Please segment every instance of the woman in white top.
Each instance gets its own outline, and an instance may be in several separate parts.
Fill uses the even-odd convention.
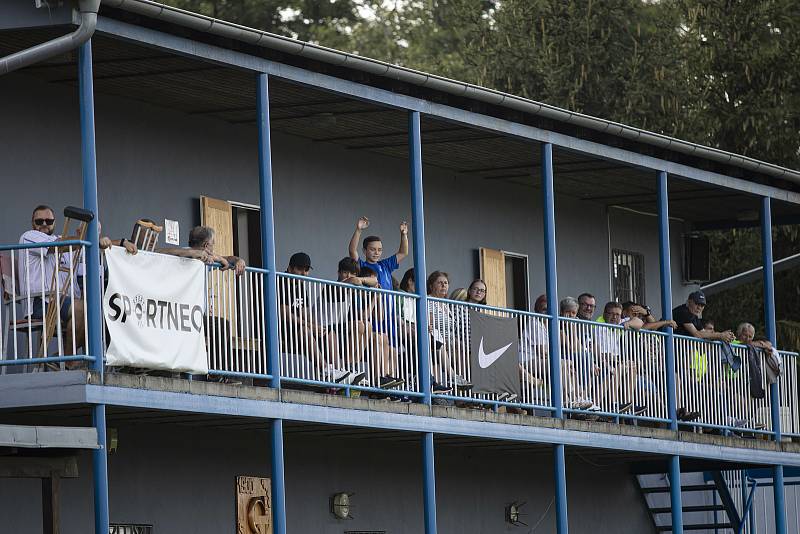
[[[434,377],[446,382],[452,380],[457,388],[468,389],[473,386],[465,378],[454,369],[450,354],[462,354],[459,348],[463,345],[458,342],[457,322],[451,311],[451,305],[438,301],[428,300],[429,328],[431,336],[431,367]],[[441,299],[447,298],[449,286],[449,278],[447,273],[440,271],[435,271],[427,278],[427,292],[429,296]],[[444,391],[448,387],[437,384],[435,388]],[[464,365],[468,365],[468,356]],[[446,369],[451,377],[445,374]]]

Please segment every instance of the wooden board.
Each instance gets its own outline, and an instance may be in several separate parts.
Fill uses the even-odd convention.
[[[214,252],[218,255],[225,256],[229,256],[233,255],[233,232],[232,209],[230,203],[224,200],[216,199],[209,197],[201,196],[201,225],[211,227],[215,233],[215,239]]]
[[[499,250],[484,248],[479,248],[480,277],[486,282],[487,288],[487,305],[505,308],[507,304],[506,293],[506,277],[505,256],[503,252]]]
[[[272,516],[271,487],[269,478],[242,476],[236,476],[236,534],[273,534]]]

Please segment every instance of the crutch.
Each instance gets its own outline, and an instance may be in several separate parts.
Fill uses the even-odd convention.
[[[154,251],[158,242],[159,235],[163,231],[163,227],[155,224],[152,220],[143,218],[138,220],[135,224],[133,234],[131,239],[139,249],[147,251]]]
[[[47,346],[54,335],[56,327],[60,325],[60,308],[64,298],[68,295],[73,294],[74,275],[81,260],[82,247],[78,246],[74,252],[71,247],[60,247],[55,243],[56,263],[48,293],[53,296],[46,304],[45,320],[43,325],[39,356],[43,358],[47,353]],[[87,232],[89,223],[93,220],[94,214],[90,211],[77,207],[69,206],[64,209],[65,219],[60,241],[84,240]],[[58,287],[57,282],[62,272],[67,274],[66,280],[63,287]],[[77,223],[74,235],[70,235],[71,228],[73,221]],[[65,255],[69,255],[67,262],[63,261]]]

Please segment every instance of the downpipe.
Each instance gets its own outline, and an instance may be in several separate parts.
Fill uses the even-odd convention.
[[[91,38],[96,28],[98,12],[101,0],[79,0],[78,9],[80,20],[79,26],[71,33],[9,55],[0,59],[0,76],[68,52],[77,48]]]

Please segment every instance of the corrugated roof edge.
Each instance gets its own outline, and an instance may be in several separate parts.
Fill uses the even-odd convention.
[[[155,2],[151,0],[102,0],[102,4],[170,23],[283,52],[310,58],[315,60],[394,79],[458,96],[476,100],[569,124],[578,126],[729,165],[787,180],[800,184],[800,172],[763,161],[677,139],[618,123],[566,110],[487,88],[422,72],[377,60],[301,41],[232,23]]]

